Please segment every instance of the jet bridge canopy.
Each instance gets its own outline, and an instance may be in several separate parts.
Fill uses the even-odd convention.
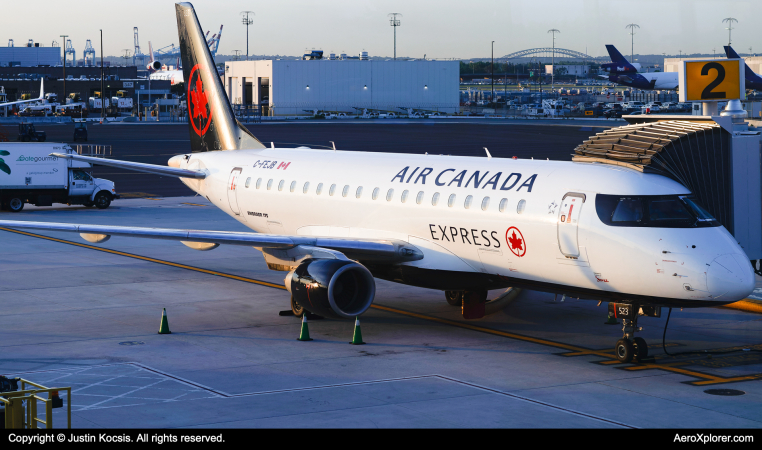
[[[720,117],[701,116],[698,120],[674,117],[654,120],[655,116],[649,116],[641,122],[610,129],[592,136],[576,148],[572,161],[579,162],[613,164],[646,173],[657,173],[671,178],[679,182],[692,192],[710,213],[736,237],[751,259],[762,259],[762,186],[760,182],[760,133],[749,129],[748,124]]]

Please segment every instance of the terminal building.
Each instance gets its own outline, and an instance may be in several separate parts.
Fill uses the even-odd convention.
[[[408,108],[453,114],[459,111],[459,61],[401,60],[373,60],[357,58],[341,59],[230,61],[225,63],[224,86],[233,105],[262,105],[264,114],[281,116],[302,115],[316,110],[329,112],[362,113],[362,109],[389,111],[404,113]]]
[[[12,46],[4,47],[0,47],[0,67],[17,66],[23,66],[27,67],[36,66],[54,66],[61,65],[62,60],[60,47],[41,47],[37,43],[36,46],[28,46],[18,47]]]

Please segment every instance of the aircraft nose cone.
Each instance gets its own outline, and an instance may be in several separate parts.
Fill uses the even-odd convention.
[[[707,287],[713,298],[722,300],[735,301],[741,300],[747,297],[754,290],[754,275],[750,262],[746,259],[745,255],[729,254],[725,254],[714,259],[709,265],[707,272]]]

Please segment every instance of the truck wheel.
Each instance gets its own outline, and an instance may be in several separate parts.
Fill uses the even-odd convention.
[[[95,206],[99,209],[104,209],[108,208],[111,202],[111,198],[109,194],[105,192],[101,192],[96,195],[94,200]]]
[[[8,209],[12,212],[20,212],[24,207],[24,201],[19,198],[15,197],[9,200],[8,205]]]

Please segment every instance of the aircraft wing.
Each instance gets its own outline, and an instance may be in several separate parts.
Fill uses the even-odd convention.
[[[180,241],[187,243],[201,243],[249,246],[263,249],[286,250],[301,246],[316,247],[340,252],[352,259],[375,262],[398,263],[423,259],[422,252],[407,242],[396,240],[335,238],[331,237],[289,236],[257,233],[253,232],[235,232],[135,227],[100,225],[87,225],[64,223],[16,221],[0,220],[0,227],[19,229],[30,229],[47,231],[79,233],[85,240],[96,243],[105,242],[111,236],[121,236]]]
[[[0,103],[0,107],[5,107],[20,104],[43,100],[44,98],[44,79],[41,79],[40,97],[33,99],[16,101],[12,102]]]
[[[109,166],[153,174],[183,178],[204,179],[207,175],[207,171],[195,170],[191,170],[159,165],[106,159],[97,157],[90,157],[78,155],[58,153],[51,153],[50,156],[55,156],[61,158],[71,159],[97,165]]]

